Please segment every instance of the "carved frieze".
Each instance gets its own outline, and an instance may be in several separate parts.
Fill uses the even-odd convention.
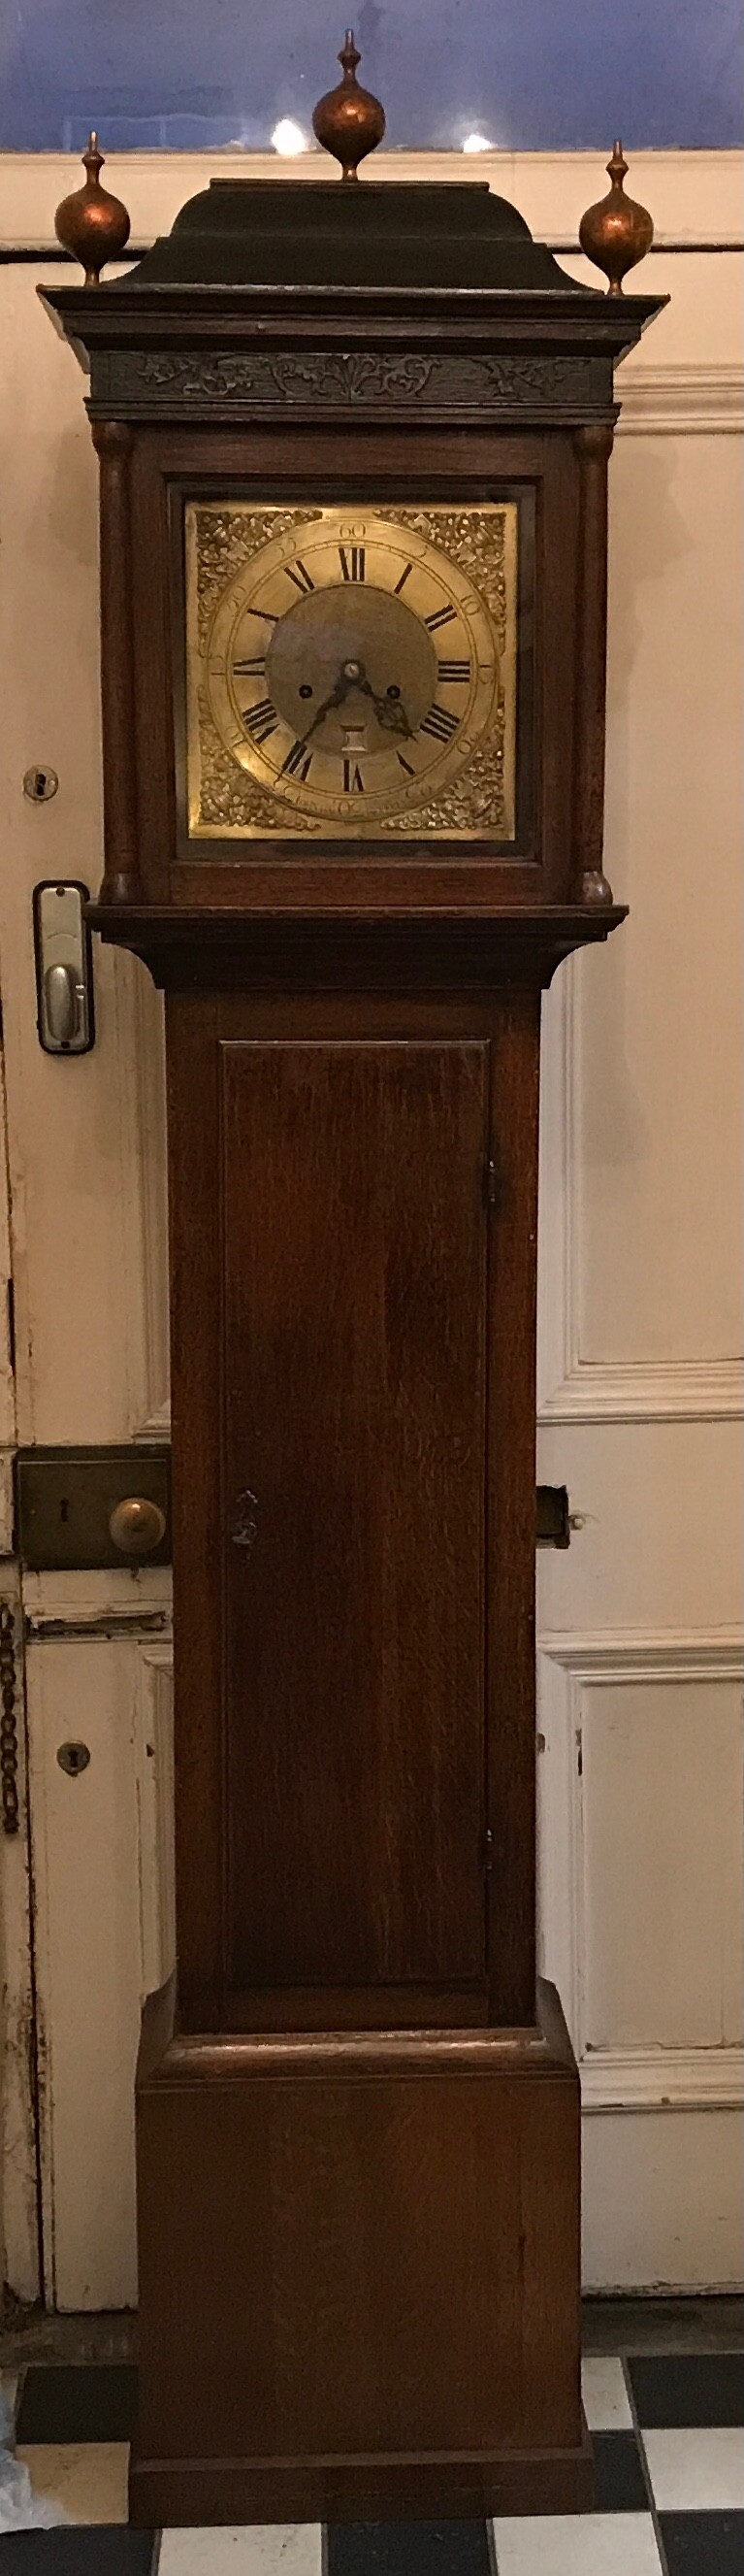
[[[157,349],[119,347],[93,350],[91,409],[94,415],[179,418],[252,416],[269,410],[311,414],[344,412],[402,415],[416,406],[434,414],[583,419],[612,415],[611,361],[603,355],[574,353],[482,355],[381,350],[275,350]]]

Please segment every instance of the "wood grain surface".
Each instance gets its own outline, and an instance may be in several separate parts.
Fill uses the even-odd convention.
[[[176,2522],[193,2509],[193,2467],[201,2462],[212,2511],[237,2498],[282,2517],[282,2510],[365,2510],[373,2496],[387,2509],[458,2511],[464,2489],[479,2496],[483,2510],[504,2494],[504,2467],[538,2493],[535,2454],[542,2453],[543,2494],[552,2499],[577,2481],[581,2439],[578,2310],[578,2082],[559,2017],[531,2033],[475,2038],[469,2071],[458,2034],[430,2033],[425,2053],[402,2033],[398,2042],[357,2041],[269,2043],[266,2070],[257,2078],[224,2046],[225,2065],[186,2083],[179,2041],[140,2085],[141,2409],[131,2492],[139,2520],[153,2487]]]
[[[485,1791],[483,1558],[488,1047],[481,1043],[376,1041],[233,1043],[221,1049],[225,1464],[227,1740],[228,1984],[315,1984],[482,1979],[485,1967]],[[251,1538],[234,1534],[240,1494],[248,1491]]]

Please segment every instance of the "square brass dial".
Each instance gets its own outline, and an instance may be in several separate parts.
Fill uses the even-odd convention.
[[[519,505],[513,500],[471,504],[290,506],[227,498],[186,504],[187,777],[189,838],[238,841],[271,837],[515,840]]]

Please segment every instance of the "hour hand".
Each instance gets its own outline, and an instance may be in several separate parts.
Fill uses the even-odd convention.
[[[410,739],[412,730],[402,701],[375,694],[368,681],[365,686],[365,693],[371,697],[378,723],[382,729],[389,730]]]
[[[392,701],[386,697],[376,697],[374,701],[377,718],[381,728],[389,730],[410,739],[412,730],[404,706],[401,701]]]
[[[352,683],[342,670],[333,689],[319,707],[311,723],[304,730],[303,739],[306,743],[324,720],[327,714],[342,704]]]

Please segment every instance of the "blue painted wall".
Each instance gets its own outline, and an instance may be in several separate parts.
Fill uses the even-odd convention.
[[[356,31],[364,54],[363,75],[386,103],[390,146],[454,148],[475,128],[493,144],[516,149],[607,148],[618,131],[627,147],[730,146],[744,140],[741,0],[395,0],[357,0]],[[313,101],[333,81],[336,49],[343,36],[343,0],[0,0],[0,148],[24,150],[80,148],[94,122],[107,149],[215,149],[233,143],[265,149],[278,119],[290,116],[308,131]]]

